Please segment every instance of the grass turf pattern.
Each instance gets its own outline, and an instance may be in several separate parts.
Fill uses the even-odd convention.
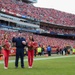
[[[2,63],[1,65],[0,63],[0,75],[75,75],[75,56],[73,57],[68,57],[67,59],[67,56],[63,58],[57,58],[57,60],[55,56],[55,59],[48,59],[46,56],[47,60],[41,60],[41,59],[37,61],[38,60],[34,61],[34,64],[32,69],[30,69],[28,68],[28,64],[26,60],[25,63],[25,67],[23,70],[20,66],[20,64],[19,62],[19,67],[16,69],[15,70],[14,63],[15,62],[9,63],[9,69],[5,70]],[[48,57],[51,58],[53,57]],[[61,57],[60,55],[59,57]]]

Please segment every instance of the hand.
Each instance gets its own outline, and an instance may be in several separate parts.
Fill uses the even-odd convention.
[[[13,36],[14,37],[16,37],[15,33]]]
[[[32,42],[28,42],[28,47],[32,47]]]
[[[26,45],[26,42],[24,41],[22,41],[22,44]]]

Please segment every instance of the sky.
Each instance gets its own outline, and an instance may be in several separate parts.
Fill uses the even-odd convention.
[[[38,2],[33,5],[37,7],[47,8],[51,8],[65,12],[73,14],[75,14],[75,0],[38,0],[36,1]]]

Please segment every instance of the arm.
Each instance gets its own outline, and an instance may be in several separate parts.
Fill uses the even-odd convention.
[[[15,41],[16,43],[16,38],[14,36],[12,39],[13,44]]]
[[[16,35],[13,35],[12,42],[15,43],[16,41]]]
[[[15,47],[16,45],[16,38],[14,36],[12,39],[12,47]]]
[[[26,45],[26,41],[23,37],[22,42],[23,43],[21,44]]]

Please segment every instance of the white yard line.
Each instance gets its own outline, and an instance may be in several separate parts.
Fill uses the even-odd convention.
[[[75,57],[75,55],[70,55],[66,56],[55,56],[57,57],[53,56],[55,57],[51,57],[39,58],[34,58],[35,62],[37,60],[45,60],[52,59],[63,58],[71,57]],[[9,63],[15,62],[15,60],[9,60]],[[1,61],[0,60],[0,64],[3,64],[5,62]],[[27,59],[23,60],[26,61],[27,61]]]

